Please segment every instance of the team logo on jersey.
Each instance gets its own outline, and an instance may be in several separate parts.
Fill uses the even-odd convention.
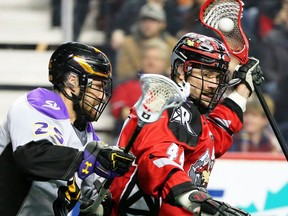
[[[43,106],[43,107],[47,107],[52,109],[55,110],[60,110],[60,108],[56,102],[55,101],[47,100],[46,100],[44,105]]]
[[[207,149],[206,150],[191,167],[189,171],[189,177],[193,180],[193,184],[200,186],[206,187],[209,181],[210,174],[214,164],[214,150],[213,150],[211,158],[210,157],[210,151],[211,150]]]
[[[170,119],[171,122],[177,122],[184,126],[189,134],[193,136],[197,136],[196,132],[192,129],[190,123],[192,119],[192,113],[188,110],[182,106],[178,108],[176,108],[174,109],[172,115]]]

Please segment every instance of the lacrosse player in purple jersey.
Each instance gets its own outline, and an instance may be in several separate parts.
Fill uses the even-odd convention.
[[[96,196],[96,190],[93,184],[96,178],[112,178],[123,175],[128,170],[134,159],[131,154],[126,154],[119,148],[115,146],[109,146],[100,141],[93,130],[92,122],[98,120],[107,105],[112,93],[111,66],[110,61],[104,53],[94,47],[74,42],[68,42],[59,46],[52,55],[49,64],[49,80],[53,85],[53,91],[42,88],[38,88],[27,93],[15,101],[10,109],[6,120],[0,129],[0,189],[1,193],[0,204],[0,215],[11,216],[19,215],[24,216],[33,215],[62,216],[67,215],[78,201],[85,203],[85,199],[89,200]],[[100,205],[97,211],[97,215],[103,214],[103,206]]]

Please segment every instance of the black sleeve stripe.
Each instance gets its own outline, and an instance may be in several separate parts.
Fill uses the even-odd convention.
[[[210,120],[209,121],[213,122],[215,124],[226,131],[229,135],[233,135],[233,131],[228,128],[228,127],[221,122],[219,120],[208,117],[206,118]]]
[[[178,204],[176,202],[175,198],[180,195],[187,192],[191,191],[196,188],[195,187],[192,183],[193,182],[189,181],[178,185],[172,188],[166,198],[166,201],[171,205],[177,206]]]
[[[238,117],[243,124],[243,112],[239,105],[229,98],[225,98],[221,104],[225,106],[234,112]],[[234,132],[231,130],[225,125],[220,121],[216,119],[207,117],[209,120],[223,129],[230,135],[232,136]]]

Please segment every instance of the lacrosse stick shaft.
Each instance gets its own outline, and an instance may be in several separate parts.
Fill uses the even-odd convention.
[[[132,146],[139,134],[141,130],[144,125],[143,126],[139,126],[139,123],[136,128],[129,141],[124,150],[124,153],[128,153],[130,150]]]
[[[286,143],[281,133],[273,116],[270,111],[269,107],[268,107],[266,102],[263,96],[262,90],[261,89],[258,85],[254,84],[255,90],[255,92],[260,102],[268,120],[278,141],[284,154],[287,161],[288,161],[288,148]]]

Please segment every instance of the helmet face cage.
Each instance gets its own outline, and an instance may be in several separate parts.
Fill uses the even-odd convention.
[[[103,81],[105,80],[98,80],[102,82],[101,83],[102,88],[97,88],[93,87],[92,83],[93,79],[88,79],[88,83],[86,87],[85,91],[82,97],[82,101],[83,101],[82,105],[82,109],[88,121],[97,121],[103,112],[105,108],[110,100],[112,95],[112,80],[110,79]],[[101,98],[93,97],[89,94],[85,93],[89,90],[89,88],[95,91],[95,90],[101,93]],[[92,100],[90,99],[96,100],[98,105],[94,106],[90,105],[92,104],[87,102]],[[88,109],[84,107],[90,107],[89,112],[86,110]]]
[[[171,75],[172,79],[178,75],[177,69],[180,64],[184,66],[184,72],[186,81],[188,76],[192,75],[194,77],[199,79],[199,77],[196,77],[191,74],[193,68],[197,68],[201,69],[202,77],[202,87],[197,87],[192,85],[190,86],[194,87],[198,89],[201,88],[201,95],[199,98],[195,98],[191,97],[192,101],[199,107],[199,110],[204,113],[212,109],[217,105],[223,94],[227,88],[228,76],[229,72],[228,71],[230,59],[228,52],[224,44],[220,41],[214,38],[195,33],[187,33],[180,39],[174,48],[172,52],[171,61]],[[218,80],[216,84],[218,86],[214,92],[211,100],[209,103],[208,107],[204,107],[203,104],[202,94],[206,95],[203,88],[204,86],[205,76],[203,76],[203,69],[219,72]]]
[[[111,97],[112,91],[112,66],[107,56],[99,50],[91,46],[76,42],[68,42],[59,46],[52,55],[49,64],[49,81],[69,99],[76,103],[80,103],[82,100],[81,112],[88,121],[97,121],[104,110]],[[67,74],[71,72],[77,74],[79,80],[80,92],[78,96],[71,97],[66,92],[64,88],[65,86],[65,78]],[[91,102],[91,96],[85,92],[90,88],[101,92],[101,98],[92,98],[97,101],[98,105],[94,106],[87,102],[89,98]],[[102,82],[102,88],[95,89],[92,84],[92,80],[97,80]],[[79,111],[74,108],[78,118]]]
[[[191,73],[190,71],[189,76],[190,76],[201,81],[201,85],[195,85],[190,83],[190,87],[191,85],[195,90],[199,90],[200,92],[200,96],[198,97],[194,97],[192,93],[191,98],[196,105],[198,106],[201,113],[205,113],[213,109],[217,105],[228,86],[228,81],[229,79],[228,74],[221,71],[217,71],[217,70],[205,67],[202,65],[198,65],[193,67],[201,70],[201,76],[195,76],[192,71]],[[218,73],[217,78],[215,82],[208,79],[207,78],[207,71],[209,71],[210,70],[214,72],[212,73]],[[207,90],[204,89],[204,82],[212,84],[216,86],[218,86],[212,91],[211,89]],[[204,95],[208,95],[212,98],[209,101],[207,98],[203,97]],[[187,67],[191,69],[191,72],[193,68],[190,66]],[[186,69],[185,65],[184,66]],[[186,70],[185,68],[184,71]],[[206,105],[203,104],[205,103]]]

